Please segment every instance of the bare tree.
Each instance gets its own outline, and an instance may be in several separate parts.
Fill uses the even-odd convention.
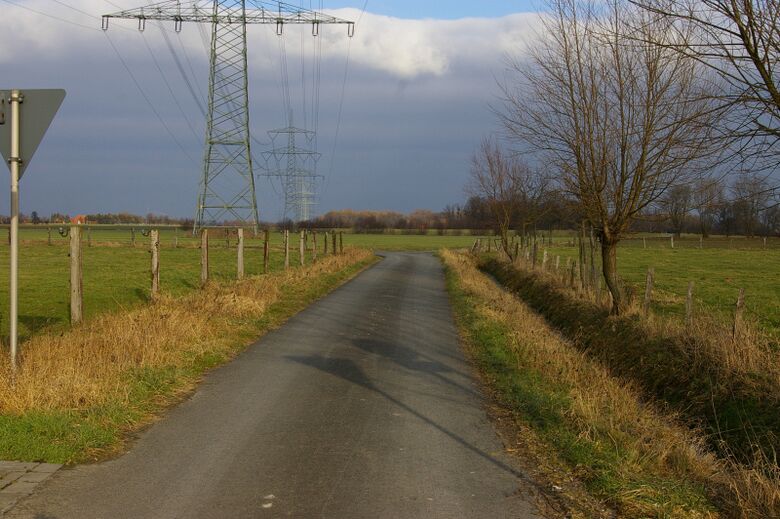
[[[718,179],[701,176],[696,179],[692,193],[692,204],[698,215],[700,232],[703,237],[707,238],[714,223],[716,218],[718,207],[718,203],[722,196],[722,187]]]
[[[547,164],[557,169],[564,188],[578,200],[586,217],[594,227],[600,240],[603,274],[613,298],[613,314],[622,313],[626,303],[617,270],[617,245],[632,223],[649,206],[658,202],[669,186],[680,182],[694,171],[692,164],[707,151],[711,110],[699,89],[700,70],[695,62],[673,50],[643,43],[648,40],[663,39],[667,26],[662,18],[618,0],[553,0],[545,25],[545,36],[531,52],[530,61],[512,63],[520,82],[504,84],[505,109],[498,113],[509,133]]]
[[[780,162],[780,49],[780,0],[631,0],[636,4],[670,22],[666,26],[677,36],[671,40],[651,36],[646,41],[675,50],[698,61],[717,73],[720,79],[711,94],[718,102],[720,134],[722,138],[738,144],[737,149],[743,159],[751,159],[751,164],[773,168]]]
[[[502,249],[512,259],[514,252],[509,233],[513,224],[522,213],[527,217],[534,214],[531,207],[538,207],[545,195],[547,182],[538,172],[533,170],[522,160],[503,151],[492,138],[486,138],[472,159],[471,180],[467,188],[469,194],[480,197],[488,207],[500,237]]]
[[[733,208],[735,217],[743,232],[749,237],[754,237],[758,226],[761,222],[761,214],[766,208],[771,197],[772,191],[763,177],[755,173],[744,172],[740,174],[734,181],[732,185],[732,192],[734,196]]]
[[[678,237],[680,236],[691,208],[692,191],[688,184],[677,184],[668,189],[663,199],[663,205],[666,211],[674,233]]]

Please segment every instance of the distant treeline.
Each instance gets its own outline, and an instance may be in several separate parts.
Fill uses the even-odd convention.
[[[780,205],[764,186],[753,186],[751,190],[737,185],[728,190],[718,186],[705,198],[701,196],[702,190],[687,186],[672,188],[663,199],[632,224],[632,232],[690,233],[703,234],[762,236],[780,235]],[[325,229],[330,228],[350,229],[356,232],[381,232],[393,229],[413,233],[453,230],[498,231],[489,203],[482,197],[472,196],[463,204],[448,205],[442,211],[416,210],[409,213],[347,209],[330,211],[310,221],[297,223],[288,220],[261,223],[262,227]],[[561,193],[550,191],[537,202],[527,201],[517,203],[510,227],[519,233],[531,233],[552,230],[577,229],[583,219],[577,205]],[[126,224],[177,225],[190,230],[194,223],[192,218],[178,218],[150,213],[144,216],[124,212],[86,214],[86,223],[115,225]],[[20,215],[21,224],[56,224],[69,223],[74,215],[54,213],[46,217],[35,212]],[[0,223],[8,224],[8,216],[0,216]],[[224,225],[240,225],[240,222],[223,222]]]

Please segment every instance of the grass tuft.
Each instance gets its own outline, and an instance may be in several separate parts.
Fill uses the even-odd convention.
[[[22,344],[19,369],[14,378],[7,365],[0,366],[0,459],[35,460],[64,463],[79,462],[111,454],[120,448],[125,433],[147,423],[154,414],[192,388],[204,372],[230,359],[264,331],[278,324],[353,275],[373,260],[373,256],[365,250],[347,248],[344,255],[328,256],[307,267],[260,276],[229,284],[211,284],[201,291],[194,291],[182,297],[163,296],[151,304],[125,312],[100,315],[60,334],[39,334]]]
[[[478,366],[504,406],[511,410],[518,422],[531,427],[585,484],[590,492],[616,509],[620,517],[777,517],[780,512],[776,481],[759,472],[713,455],[702,432],[684,426],[680,416],[648,398],[640,383],[618,376],[578,342],[578,337],[568,338],[556,330],[541,316],[478,270],[476,261],[468,255],[442,251],[441,255],[448,269],[448,282],[459,324]]]

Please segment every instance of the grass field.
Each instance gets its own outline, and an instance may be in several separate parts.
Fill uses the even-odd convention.
[[[654,311],[664,315],[682,315],[688,281],[694,281],[696,303],[703,308],[729,319],[739,288],[745,288],[747,312],[773,335],[780,335],[780,238],[769,238],[765,250],[762,238],[716,237],[704,240],[702,250],[697,236],[684,236],[676,241],[673,250],[668,236],[638,235],[622,243],[619,250],[619,268],[621,275],[641,293],[648,266],[655,269]],[[148,300],[150,287],[148,241],[137,225],[133,247],[130,227],[84,230],[84,311],[87,318],[108,310],[133,307]],[[49,247],[47,227],[28,228],[21,231],[20,274],[20,332],[23,338],[45,328],[66,326],[68,319],[68,239],[60,236],[54,226]],[[199,241],[187,232],[164,228],[161,232],[161,283],[163,292],[180,295],[199,286],[200,271]],[[379,250],[429,250],[470,247],[478,236],[442,234],[431,232],[426,235],[393,233],[377,234],[344,234],[344,244]],[[210,241],[211,277],[217,280],[235,279],[236,234],[226,236],[223,230],[213,230]],[[7,310],[8,292],[8,247],[5,239],[0,239],[0,335],[8,334]],[[258,274],[262,268],[262,240],[247,233],[244,264],[248,275]],[[573,233],[556,232],[548,248],[550,256],[576,257],[577,249],[572,244]],[[282,236],[275,231],[272,235],[271,271],[283,268]],[[291,263],[298,263],[297,236],[293,236]],[[322,252],[322,234],[318,235],[318,246]]]
[[[130,228],[83,230],[83,256],[84,315],[88,319],[106,311],[132,308],[150,300],[150,270],[149,237],[143,236],[140,225],[135,231],[134,247]],[[60,236],[57,227],[52,228],[50,247],[47,227],[23,228],[20,234],[20,267],[19,320],[20,336],[23,340],[45,329],[67,328],[69,319],[69,277],[68,238]],[[187,232],[162,229],[160,235],[161,243],[160,274],[162,291],[174,296],[182,295],[200,285],[200,241]],[[435,250],[445,247],[466,247],[472,244],[476,237],[469,236],[344,234],[344,244],[379,250]],[[227,235],[221,230],[212,230],[210,238],[210,276],[219,282],[236,278],[236,234]],[[8,253],[7,240],[0,240],[0,336],[8,336]],[[262,272],[262,238],[247,233],[245,244],[245,272],[251,276]],[[283,269],[282,237],[278,231],[271,235],[271,272]],[[299,264],[298,234],[291,237],[291,264]],[[318,247],[321,255],[323,247],[322,234],[318,234]]]
[[[645,249],[630,242],[618,249],[618,269],[622,277],[636,288],[636,294],[643,295],[647,270],[652,267],[655,271],[655,278],[652,309],[661,315],[684,316],[685,297],[689,280],[694,282],[694,298],[701,311],[709,311],[729,320],[741,287],[746,290],[746,312],[756,320],[763,329],[776,336],[780,334],[780,249],[734,248],[723,247],[699,249],[692,247],[657,247]],[[565,258],[577,258],[577,248],[572,246],[555,245],[547,248],[553,262],[556,255],[561,255],[561,265],[565,265]]]

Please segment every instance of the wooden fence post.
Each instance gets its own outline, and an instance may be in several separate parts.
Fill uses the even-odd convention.
[[[157,297],[159,293],[159,257],[160,245],[159,230],[151,230],[150,236],[151,268],[151,295],[153,299]]]
[[[312,241],[313,247],[312,256],[312,260],[315,261],[317,260],[318,251],[317,240],[317,235],[316,231],[312,231]]]
[[[83,296],[82,273],[81,246],[81,229],[77,226],[71,226],[70,232],[70,312],[71,324],[75,324],[81,321],[83,317]]]
[[[595,287],[596,285],[596,301],[599,306],[601,306],[602,300],[602,277],[600,276],[596,278]]]
[[[244,270],[244,229],[240,228],[237,231],[237,279],[239,280],[243,279],[245,274]]]
[[[47,229],[48,233],[48,237],[47,241],[49,247],[50,246],[52,245],[51,231],[51,227],[49,227]]]
[[[340,231],[339,234],[339,253],[342,254],[343,254],[343,231]]]
[[[694,282],[690,281],[688,285],[685,307],[685,319],[686,325],[692,324],[693,306],[693,298]]]
[[[671,249],[673,249],[675,248],[674,241],[674,235],[671,235],[670,238]]]
[[[290,265],[289,258],[289,230],[284,230],[283,240],[284,242],[284,266],[285,270],[289,269]]]
[[[649,315],[654,279],[654,268],[649,268],[647,272],[646,279],[646,287],[643,306],[644,315],[647,316]]]
[[[305,231],[301,230],[300,233],[300,241],[299,245],[300,261],[300,266],[304,266],[305,264]]]
[[[174,228],[174,244],[173,242],[174,248],[178,248],[178,228]]]
[[[545,248],[543,252],[542,263],[542,270],[546,270],[548,258],[548,252]]]
[[[326,256],[328,255],[329,240],[328,231],[324,231],[324,250],[323,255]]]
[[[643,237],[643,249],[646,249],[647,247],[646,242],[646,238]]]
[[[205,286],[207,284],[209,276],[209,242],[208,229],[202,229],[201,234],[201,286]]]
[[[537,243],[534,239],[532,250],[532,268],[536,268],[537,259],[538,253],[538,248]]]
[[[555,261],[555,271],[557,272],[559,271],[560,263],[560,257],[561,256],[557,255]]]
[[[577,263],[576,261],[573,261],[571,265],[570,274],[570,286],[573,290],[575,287],[575,278]]]
[[[338,232],[334,231],[331,233],[332,241],[332,252],[334,255],[338,253],[337,244],[337,233]]]
[[[264,232],[263,255],[263,270],[264,274],[267,274],[269,270],[269,264],[270,246],[269,242],[270,236],[270,232],[267,228]]]
[[[136,243],[136,239],[135,230],[132,226],[131,229],[131,247],[135,247]]]
[[[742,317],[744,309],[744,296],[745,292],[744,288],[740,288],[737,301],[735,307],[733,329],[733,339],[736,340],[741,330],[742,326]]]
[[[91,227],[88,227],[86,228],[87,232],[87,239],[88,247],[92,247],[91,231]]]
[[[703,236],[700,236],[699,244],[699,248],[702,249],[703,249]]]

